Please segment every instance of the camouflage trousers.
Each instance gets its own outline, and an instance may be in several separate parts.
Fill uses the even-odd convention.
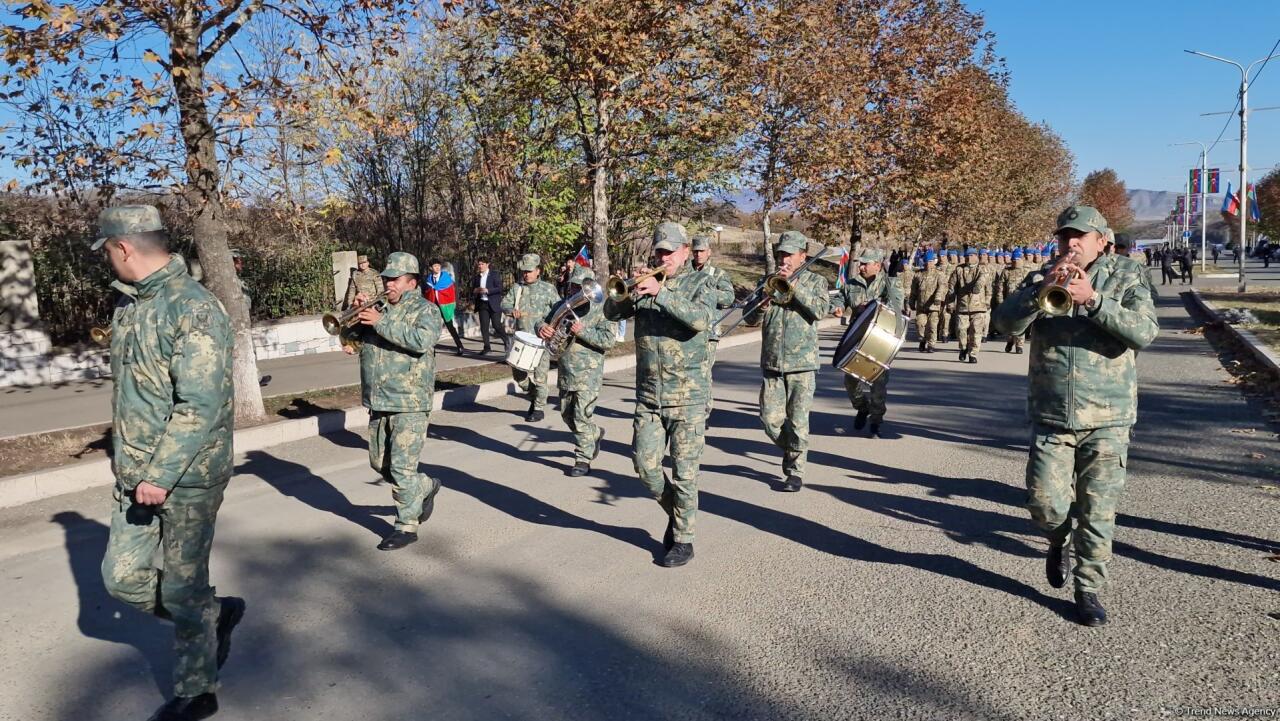
[[[369,465],[392,486],[392,495],[396,510],[395,530],[416,532],[424,500],[438,490],[438,482],[419,471],[420,454],[429,428],[429,412],[395,412],[371,411],[369,426]]]
[[[1072,431],[1058,427],[1036,424],[1033,429],[1026,475],[1028,493],[1027,506],[1034,521],[1053,543],[1061,545],[1072,538],[1077,561],[1073,572],[1075,587],[1079,590],[1097,593],[1105,587],[1107,579],[1106,565],[1111,559],[1117,507],[1125,484],[1130,428],[1126,426]]]
[[[990,312],[975,312],[971,313],[957,313],[957,336],[960,348],[969,350],[972,355],[977,355],[981,349],[981,343],[986,338],[990,317]]]
[[[919,310],[916,315],[917,331],[920,339],[929,345],[934,345],[940,341],[941,317],[941,310]]]
[[[529,395],[533,410],[543,410],[546,404],[548,395],[548,376],[550,365],[550,355],[545,353],[537,368],[531,373],[512,368],[512,377],[520,391]]]
[[[955,312],[944,309],[939,311],[939,324],[937,327],[936,335],[939,342],[954,337],[954,330]]]
[[[109,538],[102,566],[103,585],[111,596],[144,612],[173,622],[175,631],[174,695],[186,698],[217,690],[216,627],[220,606],[209,583],[208,564],[217,514],[223,499],[225,483],[209,488],[174,488],[163,505],[156,507],[136,505],[131,494],[119,486],[115,487]]]
[[[809,443],[809,415],[816,384],[816,371],[781,373],[765,371],[761,388],[759,401],[761,422],[767,435],[783,453],[783,474],[789,476],[804,477]]]
[[[1024,346],[1025,336],[1021,335],[1008,335],[1005,340],[1016,348],[1021,348]]]
[[[889,372],[886,370],[869,386],[851,375],[844,374],[844,384],[850,401],[855,411],[868,413],[870,423],[877,424],[882,422],[887,410],[887,387]]]
[[[660,408],[637,402],[633,423],[634,439],[634,466],[638,476],[669,516],[673,519],[674,540],[681,543],[693,543],[698,502],[697,481],[700,459],[704,447],[706,415],[703,404]],[[665,477],[663,462],[669,447],[673,470],[670,480]]]
[[[706,416],[709,419],[714,407],[713,386],[713,371],[709,371],[706,385],[707,393]],[[719,342],[718,338],[709,342],[709,369],[714,369]]]
[[[600,393],[598,389],[572,391],[560,390],[561,416],[575,439],[575,461],[590,463],[596,455],[601,430],[593,422],[593,415]]]

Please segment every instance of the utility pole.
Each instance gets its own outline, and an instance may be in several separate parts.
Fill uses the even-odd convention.
[[[1206,144],[1199,141],[1190,141],[1170,144],[1173,146],[1196,145],[1201,147],[1200,166],[1199,196],[1201,220],[1201,240],[1200,255],[1203,273],[1206,266],[1206,230],[1207,221],[1206,188],[1208,180],[1207,171],[1207,156],[1208,148]]]

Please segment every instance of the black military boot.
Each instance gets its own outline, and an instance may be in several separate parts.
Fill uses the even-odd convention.
[[[854,421],[853,426],[855,430],[862,430],[866,425],[868,414],[867,410],[859,410],[856,415]]]
[[[1023,346],[1019,345],[1015,347],[1015,354],[1023,354]]]
[[[922,353],[926,352],[926,343],[924,340],[920,340],[918,348],[918,352]]]
[[[803,481],[801,477],[796,475],[789,475],[783,485],[782,490],[786,492],[797,492],[801,490],[803,486]]]
[[[216,654],[217,668],[221,669],[228,658],[231,646],[231,634],[243,617],[247,604],[242,598],[226,596],[219,599],[220,605],[219,616],[216,625],[217,650]]]
[[[674,542],[662,560],[661,565],[665,567],[678,567],[686,564],[694,557],[694,551],[692,543],[684,543]]]
[[[430,517],[434,510],[434,501],[442,485],[441,480],[432,478],[433,488],[424,500],[421,512],[419,518],[419,523],[425,523]]]
[[[925,353],[934,353],[935,349],[933,345],[929,344],[926,347]]]
[[[196,721],[213,716],[219,710],[215,693],[206,693],[191,697],[176,697],[162,705],[148,721]]]
[[[568,475],[572,477],[580,477],[588,475],[590,468],[589,464],[583,461],[576,461],[573,467],[568,471]]]
[[[543,411],[536,409],[535,404],[531,403],[530,407],[526,415],[526,421],[531,423],[536,422],[540,422],[545,418]]]
[[[871,423],[870,426],[868,436],[874,438],[880,438],[881,436],[880,430],[882,425],[879,423]]]
[[[969,351],[966,349],[961,349],[959,353],[959,361],[964,362],[968,360],[969,355]]]
[[[1093,627],[1101,626],[1107,623],[1107,614],[1095,593],[1077,590],[1075,594],[1075,604],[1079,623],[1086,626]]]
[[[1007,340],[1004,352],[1009,353],[1013,352],[1014,345],[1014,341],[1011,340]]]
[[[1052,588],[1062,588],[1065,584],[1070,571],[1070,538],[1060,546],[1051,543],[1046,560],[1046,579]]]
[[[405,547],[417,541],[418,537],[416,532],[395,530],[385,538],[377,546],[378,550],[397,550]]]
[[[967,362],[970,364],[978,364],[977,354],[975,353],[967,353]]]

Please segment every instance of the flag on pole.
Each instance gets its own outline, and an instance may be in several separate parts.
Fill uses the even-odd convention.
[[[573,260],[575,263],[581,266],[590,268],[591,264],[591,259],[588,246],[584,244],[577,253]]]
[[[840,289],[847,283],[848,279],[847,270],[850,257],[848,249],[842,247],[841,255],[838,264],[838,270],[835,288]]]
[[[1201,191],[1201,173],[1200,169],[1192,169],[1190,172],[1190,177],[1189,188],[1191,193],[1199,194]]]
[[[1234,216],[1238,212],[1239,206],[1239,199],[1232,191],[1230,182],[1228,182],[1227,190],[1225,195],[1221,212],[1228,215]]]
[[[1218,168],[1214,168],[1208,170],[1207,194],[1217,194],[1220,190],[1220,177]]]
[[[1247,196],[1249,201],[1249,205],[1250,219],[1255,222],[1260,221],[1260,210],[1256,192],[1256,188],[1253,184],[1249,184]]]

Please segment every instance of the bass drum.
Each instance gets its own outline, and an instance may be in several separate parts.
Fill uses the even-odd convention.
[[[512,344],[506,360],[507,364],[516,369],[527,372],[532,372],[536,370],[548,351],[542,339],[533,334],[519,330],[513,336]]]
[[[887,371],[901,348],[907,334],[908,324],[906,317],[878,301],[867,303],[855,321],[850,324],[837,347],[833,360],[833,366],[867,384],[871,384]]]

